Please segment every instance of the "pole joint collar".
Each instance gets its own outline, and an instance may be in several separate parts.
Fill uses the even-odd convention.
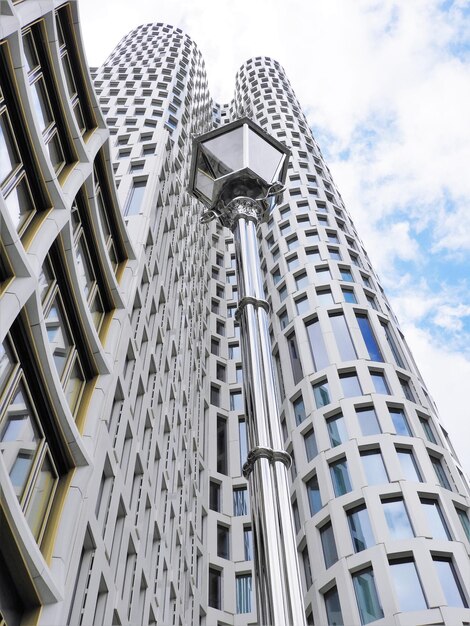
[[[253,469],[255,462],[262,458],[268,459],[271,464],[278,462],[283,463],[288,468],[290,468],[292,461],[290,454],[283,450],[275,450],[268,447],[258,446],[249,451],[247,456],[247,460],[243,466],[243,475],[247,480]]]
[[[239,321],[244,309],[247,305],[251,305],[257,308],[263,308],[269,315],[270,308],[269,304],[266,300],[253,297],[254,296],[244,296],[239,302],[235,316],[236,320]]]

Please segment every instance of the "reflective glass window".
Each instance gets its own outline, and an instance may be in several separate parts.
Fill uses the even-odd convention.
[[[307,333],[315,371],[319,371],[328,365],[329,361],[319,320],[315,319],[306,324]]]
[[[387,472],[384,463],[381,451],[373,449],[373,450],[362,451],[360,454],[368,485],[374,485],[387,483],[389,481]]]
[[[433,538],[440,539],[451,540],[451,536],[443,514],[442,510],[438,501],[434,499],[424,498],[420,498],[427,520],[429,529]]]
[[[324,593],[324,597],[325,607],[327,615],[328,626],[343,626],[344,624],[341,609],[340,601],[338,591],[336,586],[331,588],[331,589]]]
[[[383,610],[378,595],[375,583],[374,574],[372,567],[356,572],[352,576],[353,584],[360,616],[361,622],[364,625],[384,617]]]
[[[414,533],[403,498],[394,498],[392,499],[386,499],[381,502],[389,530],[392,539],[405,539],[414,537]]]
[[[361,505],[347,512],[347,517],[353,545],[355,552],[359,552],[368,548],[375,544],[368,513],[365,505]]]
[[[321,408],[327,405],[331,402],[330,397],[328,381],[324,380],[313,384],[312,386],[315,400],[317,408]]]
[[[326,420],[327,427],[330,439],[331,446],[334,447],[339,445],[343,443],[348,440],[348,436],[345,424],[344,417],[340,414],[331,417]]]
[[[448,606],[453,607],[457,607],[468,608],[468,604],[461,585],[458,579],[455,568],[450,557],[433,556],[434,563],[446,600]]]
[[[371,360],[375,361],[379,361],[383,362],[383,358],[377,341],[367,315],[357,313],[356,318],[365,344]]]
[[[310,512],[312,516],[316,513],[322,508],[322,504],[319,486],[317,476],[313,475],[306,484],[309,503],[310,508]]]
[[[325,565],[326,568],[328,568],[336,562],[338,558],[335,540],[332,526],[331,522],[329,522],[320,528],[320,536],[322,547]]]
[[[411,431],[409,426],[408,421],[403,410],[399,408],[394,408],[390,407],[389,410],[397,435],[411,436]]]
[[[236,614],[250,613],[252,609],[252,574],[236,574]]]
[[[394,585],[400,611],[415,611],[427,609],[427,604],[417,572],[414,561],[410,559],[403,559],[390,562],[390,572]]]
[[[362,389],[360,385],[359,380],[355,372],[347,372],[339,375],[340,380],[343,391],[345,397],[353,397],[362,395]]]
[[[343,314],[330,315],[330,321],[340,356],[343,361],[356,359],[357,356],[345,318]]]
[[[364,436],[377,434],[381,433],[381,429],[378,421],[376,413],[373,407],[365,407],[363,408],[356,408],[356,412],[362,433]]]
[[[335,495],[340,496],[351,491],[352,487],[349,475],[347,462],[344,458],[336,461],[330,464],[330,473],[334,489]]]
[[[397,448],[397,453],[404,477],[408,480],[413,482],[414,481],[421,482],[421,476],[416,462],[413,454],[412,450],[403,448]]]

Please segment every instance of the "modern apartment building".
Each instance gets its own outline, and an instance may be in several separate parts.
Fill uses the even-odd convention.
[[[250,502],[242,469],[248,449],[244,411],[234,245],[230,231],[215,223],[200,224],[201,206],[187,193],[193,136],[246,115],[292,150],[286,192],[267,223],[258,229],[285,449],[292,455],[291,496],[307,623],[318,625],[462,625],[470,623],[470,533],[468,484],[390,306],[282,67],[270,58],[252,58],[236,73],[234,99],[224,106],[212,101],[201,56],[194,42],[177,27],[150,23],[128,33],[101,67],[88,72],[80,35],[76,1],[2,0],[0,20],[0,453],[0,625],[253,625],[257,623]]]

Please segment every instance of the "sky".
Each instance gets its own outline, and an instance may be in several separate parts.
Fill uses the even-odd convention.
[[[386,292],[423,377],[439,409],[441,419],[466,470],[470,474],[470,22],[470,0],[276,0],[165,0],[140,0],[131,4],[128,0],[78,0],[82,34],[89,65],[100,65],[127,32],[141,23],[164,22],[181,28],[196,42],[205,60],[210,90],[219,103],[231,101],[236,70],[250,57],[264,55],[276,59],[284,68]]]

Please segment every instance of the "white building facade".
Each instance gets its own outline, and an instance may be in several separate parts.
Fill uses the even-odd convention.
[[[285,449],[293,456],[291,494],[307,622],[318,625],[459,625],[469,624],[470,536],[468,485],[404,338],[281,65],[269,58],[254,58],[243,65],[236,76],[234,100],[226,106],[212,102],[202,59],[193,41],[179,29],[162,24],[143,25],[126,35],[101,67],[88,72],[80,38],[76,2],[2,2],[0,85],[1,138],[0,357],[0,625],[203,624],[240,626],[257,623],[249,500],[242,468],[248,449],[244,414],[234,246],[231,233],[216,224],[200,224],[201,206],[187,194],[192,137],[245,114],[292,150],[286,193],[259,234]]]

